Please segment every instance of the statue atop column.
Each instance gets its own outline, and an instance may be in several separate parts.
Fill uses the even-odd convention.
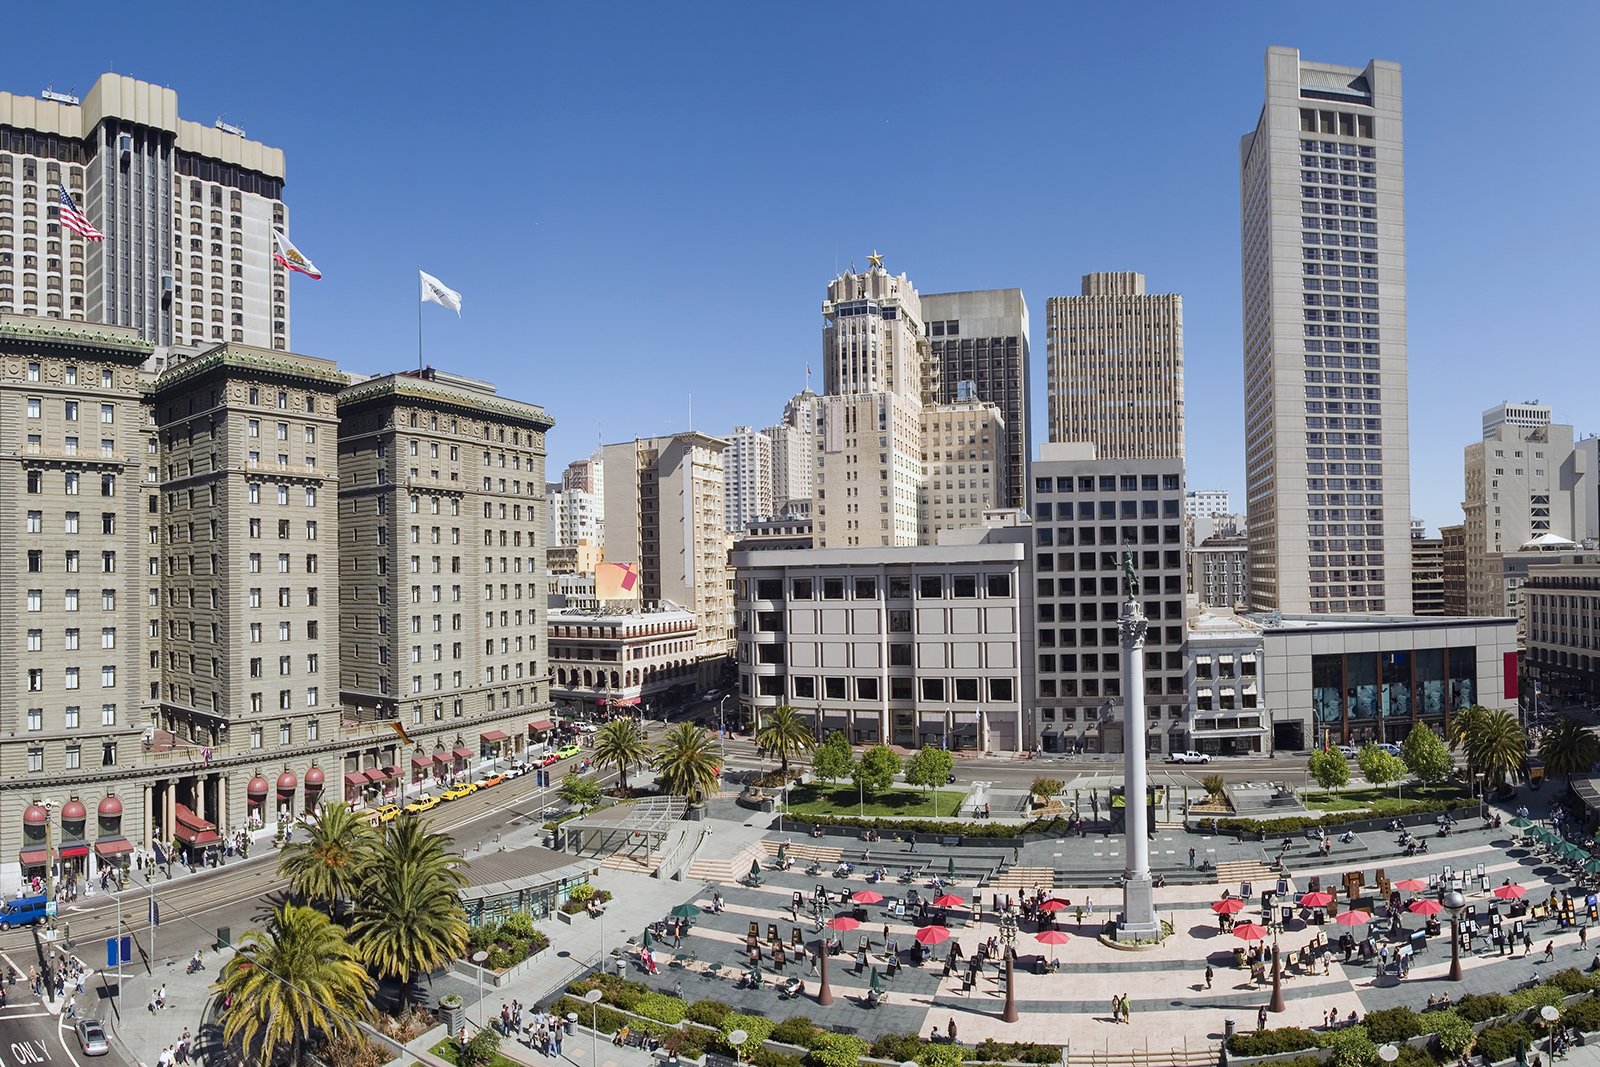
[[[1139,582],[1135,567],[1134,556],[1132,551],[1125,552],[1123,565],[1124,579],[1127,600],[1132,601],[1138,600],[1140,591]]]

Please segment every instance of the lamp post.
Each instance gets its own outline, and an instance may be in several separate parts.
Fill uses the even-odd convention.
[[[596,988],[590,990],[584,994],[584,1000],[591,1004],[592,1011],[591,1024],[592,1051],[591,1064],[598,1064],[598,1046],[597,1005],[604,995],[602,989]]]
[[[490,954],[486,951],[479,951],[472,954],[471,959],[477,969],[478,985],[478,1024],[481,1030],[484,1024],[483,991],[483,971]]]
[[[1007,911],[1000,917],[999,934],[1003,947],[1005,966],[1006,997],[1001,1019],[1010,1024],[1019,1020],[1015,1002],[1014,973],[1015,944],[1018,933],[1017,919],[1013,912]]]
[[[1446,892],[1441,902],[1451,916],[1451,940],[1452,944],[1451,963],[1446,980],[1460,982],[1463,976],[1459,956],[1460,941],[1459,934],[1459,923],[1461,914],[1466,908],[1465,898],[1459,890],[1452,889]]]
[[[1540,1011],[1540,1018],[1546,1025],[1548,1029],[1547,1050],[1552,1060],[1555,1058],[1556,1052],[1554,1038],[1559,1027],[1561,1018],[1559,1009],[1552,1005],[1544,1005]]]

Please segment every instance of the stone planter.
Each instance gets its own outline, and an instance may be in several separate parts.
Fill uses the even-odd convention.
[[[465,1022],[466,1014],[464,1002],[458,995],[450,994],[441,999],[439,1003],[439,1015],[448,1035],[458,1034]]]
[[[690,805],[686,811],[684,816],[685,820],[697,822],[703,821],[707,818],[706,809],[704,804]]]

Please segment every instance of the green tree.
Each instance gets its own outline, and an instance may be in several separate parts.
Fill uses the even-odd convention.
[[[831,783],[851,776],[853,759],[850,744],[842,732],[834,732],[814,751],[812,759],[812,770],[815,777],[824,782]]]
[[[499,1033],[491,1027],[482,1027],[461,1047],[458,1056],[458,1067],[488,1067],[495,1062],[501,1039]]]
[[[782,704],[763,714],[761,725],[755,736],[757,749],[762,755],[778,759],[780,763],[780,775],[787,784],[790,758],[810,750],[815,744],[811,725],[791,706]]]
[[[890,787],[895,777],[902,769],[902,760],[889,746],[880,744],[869,747],[853,765],[851,776],[861,788],[867,791],[880,791]]]
[[[1346,785],[1349,780],[1349,766],[1345,758],[1336,750],[1316,750],[1308,758],[1308,770],[1312,777],[1325,792]]]
[[[307,1042],[318,1035],[333,1039],[357,1034],[357,1023],[367,1018],[374,983],[359,962],[342,929],[315,908],[283,904],[276,906],[266,929],[246,932],[211,988],[218,998],[231,1001],[231,1008],[221,1013],[224,1040],[242,1048],[244,1063],[273,1063],[285,1049],[290,1067],[297,1067]]]
[[[692,723],[682,722],[670,727],[655,751],[653,764],[667,793],[685,797],[690,804],[698,803],[716,787],[720,766],[720,757],[708,733]]]
[[[935,790],[949,781],[954,769],[954,757],[941,747],[926,745],[905,761],[905,780],[910,785],[924,787],[930,791],[930,799],[934,801],[934,815],[938,815]]]
[[[469,927],[458,894],[465,883],[461,857],[449,853],[450,839],[416,816],[404,815],[388,826],[368,866],[349,935],[358,955],[374,975],[400,979],[402,1004],[407,1003],[414,978],[441,968],[465,951]]]
[[[600,788],[598,782],[592,778],[582,776],[574,771],[569,771],[562,779],[558,794],[565,803],[578,806],[583,812],[600,798]]]
[[[1561,716],[1546,730],[1539,743],[1538,754],[1545,764],[1547,773],[1569,778],[1576,773],[1587,773],[1600,759],[1600,742],[1589,728],[1570,716]]]
[[[1064,787],[1064,783],[1059,780],[1046,777],[1040,777],[1033,780],[1030,786],[1030,795],[1036,797],[1047,799],[1060,793]]]
[[[1421,723],[1416,723],[1401,745],[1401,758],[1410,772],[1424,785],[1433,786],[1445,781],[1452,768],[1451,756],[1444,742],[1430,729]]]
[[[1489,784],[1498,787],[1520,779],[1527,751],[1525,733],[1514,717],[1506,710],[1468,709],[1471,721],[1463,742],[1469,768],[1484,775]]]
[[[364,815],[358,815],[340,800],[325,805],[319,816],[307,825],[305,837],[284,847],[280,854],[277,873],[288,881],[291,893],[301,901],[322,906],[332,913],[342,904],[353,900],[357,894],[363,868],[368,862],[375,839],[373,827]]]
[[[637,721],[633,719],[623,718],[606,723],[594,735],[594,760],[598,766],[615,766],[619,775],[619,787],[624,793],[627,789],[627,777],[629,766],[644,765],[650,754],[647,739]]]
[[[1472,706],[1454,711],[1449,717],[1446,729],[1446,738],[1451,751],[1466,747],[1469,739],[1478,725],[1488,713],[1488,709],[1478,705]]]
[[[1357,762],[1363,776],[1371,784],[1381,787],[1391,783],[1400,783],[1408,772],[1405,763],[1398,757],[1391,754],[1374,744],[1366,744],[1360,751]]]

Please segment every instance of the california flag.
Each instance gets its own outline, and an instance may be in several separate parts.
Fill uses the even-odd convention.
[[[302,255],[292,242],[280,231],[273,230],[274,248],[274,259],[289,269],[303,273],[315,280],[321,279],[321,273],[311,261]]]

